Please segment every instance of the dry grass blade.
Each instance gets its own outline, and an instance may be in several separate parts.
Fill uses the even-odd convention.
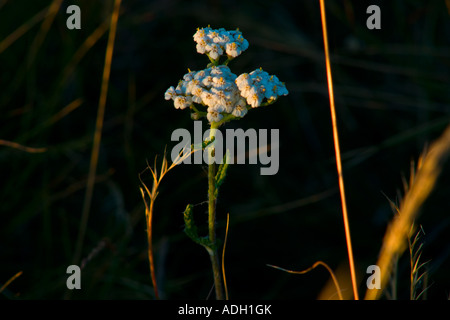
[[[143,187],[140,187],[140,191],[144,202],[147,230],[148,251],[148,255],[151,277],[156,299],[159,299],[159,293],[156,278],[154,263],[152,232],[153,211],[155,201],[159,192],[158,191],[159,186],[163,178],[169,171],[182,162],[197,150],[195,150],[188,152],[179,154],[174,160],[170,166],[168,166],[168,162],[165,153],[162,161],[160,174],[158,176],[158,172],[156,168],[156,163],[157,157],[155,157],[154,166],[153,168],[147,164],[147,168],[138,176]],[[150,190],[141,178],[141,174],[147,170],[150,170],[153,180],[152,190]],[[149,204],[146,200],[146,193],[149,198]]]
[[[10,141],[8,141],[0,139],[0,145],[6,146],[8,147],[15,148],[15,149],[30,153],[42,153],[47,151],[47,148],[36,148],[24,146],[18,143]]]
[[[69,77],[74,71],[76,67],[79,62],[86,54],[98,41],[105,33],[108,29],[110,24],[107,18],[92,34],[87,37],[83,44],[80,47],[74,54],[71,60],[64,69],[62,79],[59,84],[61,88],[65,83]]]
[[[0,289],[0,293],[2,293],[10,284],[11,283],[17,278],[22,275],[22,273],[24,272],[20,271],[17,273],[6,282]]]
[[[293,274],[304,274],[309,272],[314,269],[318,266],[321,265],[327,269],[331,276],[335,285],[337,292],[338,295],[340,300],[343,300],[340,287],[336,277],[334,273],[330,267],[325,263],[321,261],[316,261],[311,267],[301,271],[295,271],[289,270],[276,266],[268,264],[267,266],[283,271]]]
[[[367,290],[365,299],[371,300],[380,298],[381,293],[385,287],[391,273],[393,257],[400,255],[405,250],[407,239],[411,231],[411,228],[420,208],[431,192],[442,169],[445,162],[450,154],[450,127],[448,127],[439,139],[431,145],[427,154],[423,158],[422,163],[418,169],[414,180],[404,198],[400,207],[399,213],[390,224],[385,235],[377,264],[380,268],[381,272],[381,290]]]
[[[83,99],[82,98],[78,98],[73,101],[63,108],[63,109],[58,112],[45,122],[45,126],[49,126],[59,121],[78,108],[83,103]]]
[[[226,230],[223,248],[222,255],[222,271],[224,287],[225,295],[225,299],[228,300],[229,300],[227,285],[225,271],[225,261],[224,263],[225,257],[225,253],[227,240],[228,236],[229,222],[229,214],[227,214],[227,221]]]
[[[116,0],[111,18],[111,24],[105,56],[105,61],[102,80],[100,97],[99,102],[92,151],[86,191],[82,214],[80,224],[80,230],[78,236],[74,257],[74,263],[77,263],[80,258],[90,209],[94,186],[99,154],[103,124],[109,80],[111,68],[113,51],[121,0]]]
[[[428,261],[422,263],[420,260],[422,255],[424,242],[423,244],[422,238],[425,234],[425,233],[421,225],[415,236],[413,230],[415,230],[414,223],[411,227],[411,232],[408,241],[410,257],[410,300],[417,300],[426,293],[427,287],[425,286],[419,291],[419,286],[424,279],[425,281],[428,273],[422,269],[427,265]]]
[[[36,57],[38,51],[45,38],[46,37],[51,26],[61,6],[63,0],[54,0],[51,4],[46,14],[46,17],[42,24],[40,29],[33,42],[30,48],[29,53],[27,59],[27,68],[30,68],[34,61]]]
[[[83,98],[77,98],[55,114],[46,120],[41,122],[38,126],[24,133],[20,138],[22,141],[30,138],[33,137],[42,130],[56,123],[62,119],[81,106],[83,102]]]
[[[18,28],[8,36],[0,42],[0,54],[4,51],[10,46],[17,40],[27,32],[35,25],[45,17],[47,13],[48,9],[47,7],[39,12],[29,20]]]

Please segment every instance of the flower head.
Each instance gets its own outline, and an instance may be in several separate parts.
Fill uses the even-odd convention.
[[[255,108],[260,106],[264,99],[272,101],[276,100],[279,96],[288,94],[288,91],[285,86],[275,75],[271,76],[261,68],[253,71],[249,74],[245,73],[236,78],[235,82],[239,89],[242,97],[246,98],[248,104]]]
[[[198,29],[193,37],[197,45],[197,51],[202,54],[207,54],[212,62],[207,69],[196,71],[190,71],[185,74],[176,87],[170,86],[165,93],[165,100],[173,100],[175,108],[184,109],[188,107],[193,110],[193,120],[204,116],[211,122],[229,121],[231,119],[244,117],[249,109],[273,103],[279,96],[288,94],[286,87],[275,75],[270,75],[261,68],[248,73],[244,73],[237,77],[226,64],[231,59],[238,56],[248,48],[248,42],[239,30],[227,31],[223,28],[215,29],[208,27]],[[222,65],[218,65],[220,56],[227,54],[228,60]],[[200,105],[198,110],[194,103]]]
[[[248,48],[248,41],[244,38],[239,30],[227,31],[223,28],[217,29],[212,29],[209,27],[204,28],[199,28],[193,37],[194,40],[197,44],[196,48],[198,53],[207,54],[214,60],[215,60],[225,53],[230,58],[235,58]]]
[[[247,113],[241,110],[245,104],[243,104],[243,99],[235,82],[237,77],[227,66],[221,65],[212,67],[198,71],[191,71],[183,76],[183,80],[181,80],[176,88],[170,87],[165,93],[166,100],[173,100],[175,108],[182,109],[191,106],[192,103],[197,103],[207,107],[207,119],[211,122],[216,122],[221,120],[223,116],[221,113],[233,113],[238,104],[239,111],[234,112],[241,117]]]

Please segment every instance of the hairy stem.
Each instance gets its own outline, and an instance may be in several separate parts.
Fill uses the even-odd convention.
[[[207,249],[211,260],[214,278],[214,282],[216,295],[216,300],[222,300],[224,299],[221,275],[220,270],[219,258],[217,252],[216,244],[215,223],[215,207],[216,201],[215,188],[216,190],[215,181],[215,163],[211,161],[215,151],[213,146],[209,146],[208,149],[209,162],[208,167],[208,217],[209,239],[213,246],[214,247]],[[211,123],[210,140],[214,137],[217,129],[218,125],[214,123]]]

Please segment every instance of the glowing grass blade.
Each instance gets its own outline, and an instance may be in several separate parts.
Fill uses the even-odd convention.
[[[339,187],[340,191],[343,215],[344,224],[348,255],[349,257],[350,270],[352,281],[353,291],[355,300],[359,299],[358,293],[352,248],[351,242],[350,229],[348,219],[343,176],[340,151],[339,140],[337,126],[336,114],[334,100],[334,95],[331,70],[328,46],[328,41],[326,21],[324,0],[320,0],[322,27],[324,42],[326,66],[327,77],[330,102],[330,107],[332,120],[334,143],[335,147],[336,161],[339,180]]]
[[[158,175],[156,164],[156,156],[153,169],[147,162],[147,167],[144,171],[148,170],[151,172],[153,180],[152,190],[150,191],[146,184],[143,181],[140,174],[139,179],[144,188],[140,187],[141,194],[145,207],[145,211],[147,230],[148,252],[148,256],[150,269],[150,273],[156,299],[159,299],[159,292],[156,279],[156,274],[154,265],[154,261],[152,233],[153,225],[152,227],[153,219],[154,204],[158,195],[158,189],[161,182],[166,173],[184,161],[188,157],[196,151],[193,151],[179,155],[169,167],[165,153],[162,161],[160,174]],[[149,204],[146,200],[146,193],[149,198]]]
[[[379,299],[387,283],[392,270],[393,259],[396,255],[400,256],[404,251],[406,247],[407,238],[411,231],[411,227],[414,220],[418,215],[419,210],[432,191],[441,172],[444,164],[450,156],[450,127],[448,127],[439,139],[431,145],[429,151],[423,158],[421,164],[409,189],[403,200],[398,214],[388,227],[383,242],[377,263],[381,271],[381,290],[367,290],[365,297],[366,300],[370,300]]]
[[[15,279],[22,275],[22,273],[24,272],[20,271],[17,273],[6,282],[0,289],[0,293],[2,293]]]

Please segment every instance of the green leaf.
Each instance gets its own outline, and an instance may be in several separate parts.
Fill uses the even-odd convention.
[[[220,164],[215,177],[215,195],[217,198],[218,190],[223,183],[225,179],[227,171],[229,164],[230,160],[229,162],[230,153],[228,149],[223,159],[222,164]]]
[[[194,221],[193,216],[193,205],[189,204],[186,208],[184,212],[184,217],[185,227],[184,231],[188,237],[192,239],[194,242],[203,246],[208,249],[214,250],[215,246],[209,239],[210,238],[206,236],[201,238],[198,234],[197,228]]]
[[[194,205],[189,204],[186,208],[184,212],[184,217],[185,227],[184,231],[189,237],[195,241],[198,237],[197,227],[196,226],[194,222],[192,209]]]

